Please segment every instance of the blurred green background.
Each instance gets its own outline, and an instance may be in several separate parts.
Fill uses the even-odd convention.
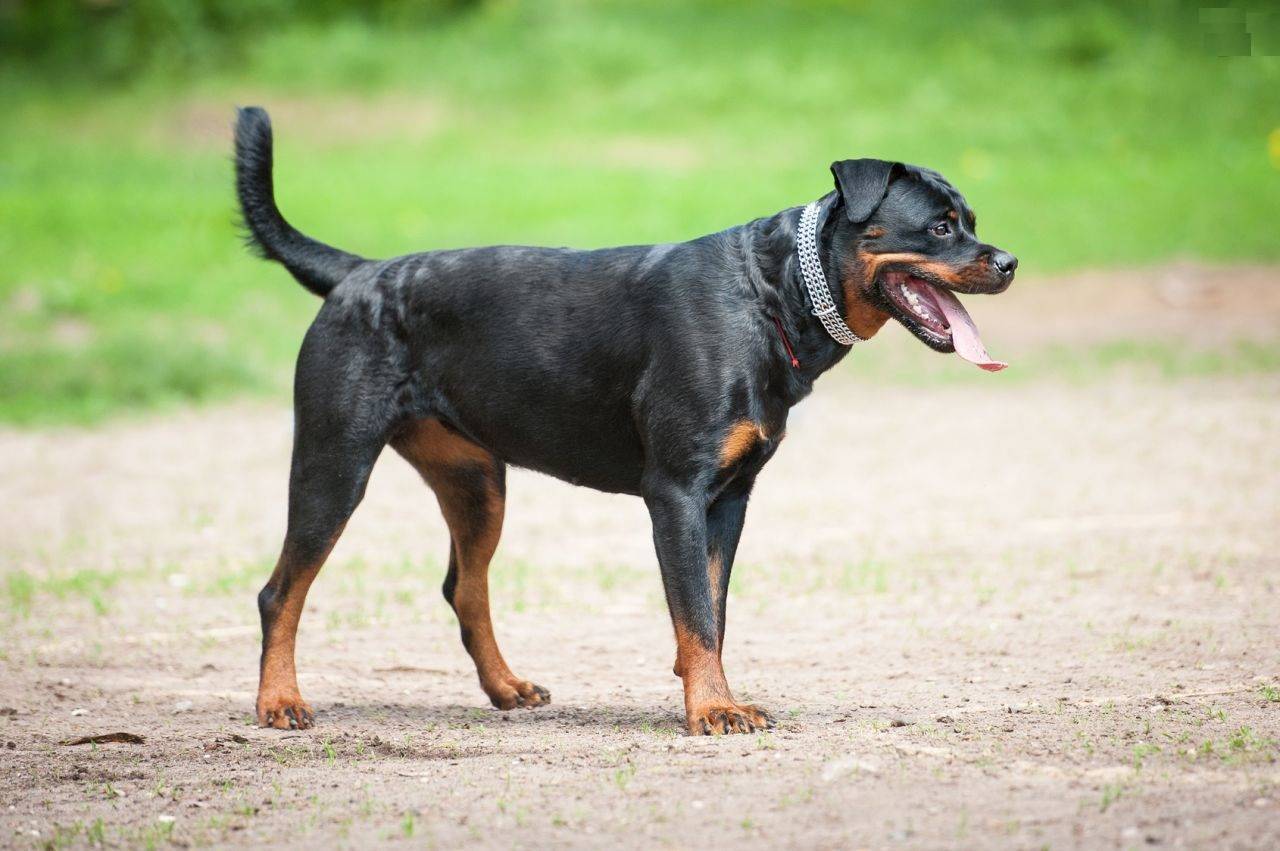
[[[0,0],[0,421],[23,424],[94,421],[109,414],[245,392],[284,393],[302,331],[319,305],[280,269],[250,258],[236,237],[228,133],[236,103],[266,105],[276,122],[277,196],[286,215],[305,233],[367,256],[490,242],[597,245],[686,239],[809,200],[829,189],[828,162],[842,157],[879,156],[931,165],[956,182],[980,215],[980,234],[1018,253],[1025,280],[1074,269],[1190,258],[1236,262],[1280,259],[1280,58],[1208,56],[1200,44],[1195,6],[1179,3],[1050,3],[1015,0],[978,4],[835,2],[402,2],[349,4],[326,0]],[[1275,369],[1280,353],[1267,349],[1260,362]]]

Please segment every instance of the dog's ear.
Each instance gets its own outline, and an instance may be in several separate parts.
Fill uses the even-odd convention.
[[[831,166],[837,189],[841,196],[849,221],[856,224],[867,221],[883,200],[893,173],[902,164],[878,159],[854,159],[834,162]]]

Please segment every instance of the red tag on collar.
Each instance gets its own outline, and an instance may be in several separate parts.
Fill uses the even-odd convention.
[[[800,363],[794,353],[793,349],[780,320],[777,316],[773,316],[773,320],[789,357],[792,368],[800,368]]]

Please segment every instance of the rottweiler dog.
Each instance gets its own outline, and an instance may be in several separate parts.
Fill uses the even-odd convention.
[[[455,611],[483,690],[498,709],[548,704],[550,692],[512,672],[499,649],[490,618],[487,575],[503,524],[506,468],[513,464],[597,490],[641,496],[650,512],[655,549],[675,634],[675,673],[682,681],[689,734],[751,732],[774,724],[767,710],[735,701],[721,666],[727,589],[753,483],[784,437],[789,410],[812,391],[814,381],[893,318],[936,352],[954,352],[986,369],[997,370],[955,294],[999,293],[1011,285],[1017,260],[976,237],[974,214],[956,189],[935,171],[895,162],[861,158],[833,163],[834,189],[816,202],[685,242],[588,250],[507,246],[430,251],[384,260],[366,259],[306,237],[284,220],[273,197],[271,122],[259,107],[239,110],[235,132],[236,185],[250,244],[324,301],[301,346],[295,377],[295,428],[285,537],[278,564],[258,598],[263,638],[256,712],[261,726],[311,728],[315,717],[296,686],[295,634],[309,587],[363,496],[371,470],[386,444],[410,463],[433,490],[452,536],[442,594]],[[808,244],[811,258],[807,278],[801,256]]]

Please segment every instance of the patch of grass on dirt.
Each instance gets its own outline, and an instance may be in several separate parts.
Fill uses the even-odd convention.
[[[31,612],[31,604],[36,592],[36,581],[31,575],[20,569],[7,575],[5,583],[6,601],[6,607],[11,615],[25,617]]]
[[[1275,762],[1280,755],[1277,751],[1277,740],[1261,734],[1246,725],[1238,728],[1225,740],[1225,745],[1214,748],[1223,760],[1228,762],[1243,761],[1256,761]]]
[[[270,577],[275,561],[274,557],[264,557],[225,567],[203,578],[197,583],[189,587],[189,594],[200,596],[212,594],[221,595],[240,595],[250,591],[255,591]]]
[[[78,822],[67,825],[58,824],[54,826],[52,835],[45,840],[42,846],[46,849],[61,849],[71,847],[85,830],[84,824]]]
[[[69,573],[38,577],[22,570],[17,570],[7,575],[5,581],[5,601],[10,614],[16,617],[27,617],[32,613],[34,602],[42,595],[61,601],[71,600],[87,602],[95,615],[105,615],[109,612],[108,593],[123,579],[141,579],[153,576],[155,572],[144,569],[129,571],[105,571],[93,569],[83,569]]]
[[[843,565],[839,575],[839,584],[843,592],[849,594],[865,593],[869,592],[879,594],[886,593],[889,589],[889,567],[884,561],[873,559],[864,559],[857,562],[848,562]]]
[[[1161,753],[1161,748],[1157,745],[1146,743],[1139,743],[1133,747],[1133,767],[1135,772],[1141,771],[1147,759],[1154,755]]]
[[[637,770],[635,764],[629,759],[622,762],[613,772],[612,777],[614,785],[621,791],[625,792],[635,776]]]
[[[149,850],[169,845],[173,839],[175,824],[174,820],[159,820],[154,824],[137,829],[130,834],[126,834],[126,841]]]
[[[1109,783],[1104,785],[1099,803],[1099,811],[1104,813],[1112,806],[1123,797],[1128,790],[1127,784],[1118,782],[1116,783]]]

